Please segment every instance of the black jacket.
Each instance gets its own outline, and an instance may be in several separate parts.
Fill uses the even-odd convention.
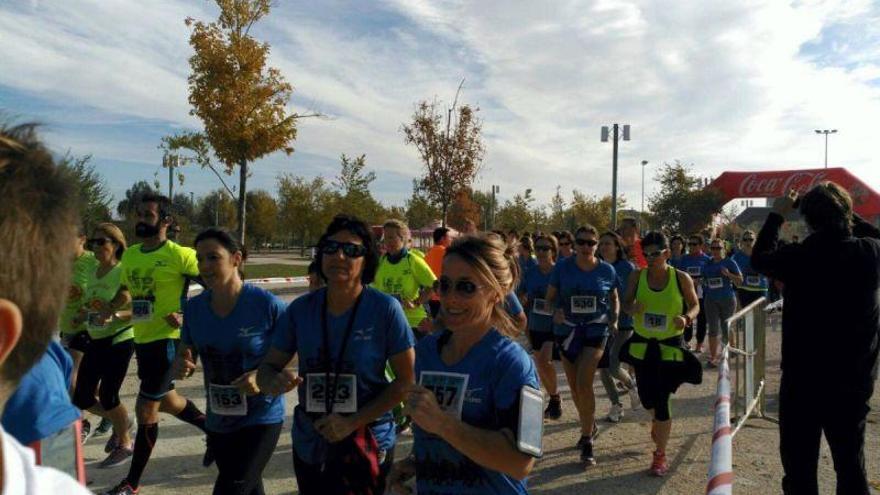
[[[756,240],[751,259],[752,267],[759,272],[784,283],[784,295],[782,358],[783,375],[786,380],[808,380],[816,385],[829,384],[837,389],[857,390],[870,393],[877,374],[878,350],[880,343],[880,231],[857,217],[853,235],[822,232],[811,234],[802,243],[779,246],[779,231],[784,221],[781,215],[770,213]]]

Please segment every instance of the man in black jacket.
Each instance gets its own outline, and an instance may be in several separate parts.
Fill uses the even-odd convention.
[[[780,450],[784,469],[783,490],[786,494],[809,495],[818,494],[817,469],[820,440],[823,431],[830,447],[837,476],[837,494],[864,495],[869,494],[864,461],[864,439],[866,418],[877,372],[878,348],[880,344],[880,240],[880,231],[854,214],[849,194],[837,184],[825,182],[814,187],[798,201],[794,191],[777,202],[760,232],[752,252],[752,265],[755,270],[784,283],[783,296],[786,304],[783,313],[782,376],[780,391]],[[785,218],[796,206],[813,233],[801,243],[779,246],[779,232]]]

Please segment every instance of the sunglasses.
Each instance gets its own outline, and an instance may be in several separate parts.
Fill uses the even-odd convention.
[[[592,247],[597,245],[598,241],[594,239],[576,239],[576,244],[580,246],[586,245]]]
[[[103,246],[108,243],[112,242],[112,240],[105,238],[95,238],[91,239],[87,239],[87,245],[90,246],[95,247],[99,247]]]
[[[752,242],[755,240],[752,238],[744,238],[743,237],[742,242]]]
[[[321,253],[327,255],[332,255],[336,253],[341,249],[346,257],[351,258],[357,258],[362,257],[368,252],[365,245],[346,242],[341,242],[330,240],[326,240],[320,247]]]
[[[701,244],[698,242],[687,242],[688,246],[698,246]]]
[[[552,247],[548,245],[540,245],[536,246],[536,248],[537,251],[548,251],[552,250]]]
[[[559,246],[571,246],[571,243],[569,242],[561,242],[560,241]]]
[[[711,246],[710,249],[714,251],[715,250],[721,250],[724,248],[721,246]]]
[[[656,258],[662,255],[665,250],[666,249],[662,249],[660,250],[649,252],[645,252],[644,255],[647,259],[651,259]]]
[[[453,290],[457,293],[468,298],[473,296],[479,289],[484,287],[467,280],[458,280],[454,282],[447,277],[443,276],[438,280],[438,290],[441,295],[445,296],[451,293]]]

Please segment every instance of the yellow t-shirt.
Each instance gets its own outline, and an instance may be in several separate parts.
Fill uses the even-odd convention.
[[[86,251],[76,259],[73,265],[71,286],[69,287],[65,305],[62,311],[59,325],[62,335],[73,335],[86,330],[86,325],[85,321],[74,327],[73,320],[84,303],[84,298],[87,287],[89,275],[94,273],[98,266],[98,262],[91,251]]]
[[[180,329],[171,327],[164,319],[167,315],[180,311],[186,276],[194,277],[198,275],[198,270],[195,251],[169,240],[157,249],[147,252],[142,251],[142,244],[137,244],[127,249],[122,258],[122,285],[129,289],[132,299],[132,318],[135,343],[141,344],[169,338],[176,339],[180,337]]]
[[[418,297],[420,288],[432,288],[436,277],[423,258],[408,252],[405,258],[394,264],[388,261],[386,256],[382,257],[372,286],[403,301],[415,301]],[[403,310],[411,327],[416,327],[427,316],[422,304],[412,308]]]
[[[109,303],[114,299],[119,290],[121,284],[122,264],[118,264],[100,278],[99,278],[96,271],[92,272],[88,278],[88,285],[83,305],[89,313],[96,313],[97,302]],[[131,327],[131,322],[120,320],[114,317],[104,325],[98,325],[91,315],[87,320],[87,328],[91,339],[100,339],[115,336],[112,343],[116,344],[133,338],[133,331]]]

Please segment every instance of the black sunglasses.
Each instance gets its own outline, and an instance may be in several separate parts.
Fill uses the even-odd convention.
[[[441,276],[438,282],[438,290],[440,294],[445,296],[454,290],[457,293],[466,297],[472,297],[482,286],[478,285],[473,282],[466,280],[458,280],[454,282],[446,276]]]
[[[108,243],[112,242],[112,240],[105,238],[95,238],[91,239],[88,239],[86,243],[89,246],[98,247],[103,246]]]
[[[711,246],[710,249],[713,250],[721,250],[724,248],[721,246]]]
[[[346,257],[351,258],[357,258],[362,257],[368,252],[365,245],[346,242],[341,242],[330,240],[326,240],[320,247],[321,252],[326,255],[332,255],[336,253],[341,249]]]
[[[586,245],[591,247],[597,245],[598,241],[594,239],[584,239],[580,238],[575,241],[577,245],[581,246]]]
[[[688,242],[687,244],[690,246],[697,246],[701,244],[702,243],[696,242]]]
[[[755,240],[752,238],[743,238],[742,241],[745,242],[752,242]]]
[[[536,248],[537,251],[547,251],[552,250],[552,247],[548,245],[540,245],[536,246]]]

